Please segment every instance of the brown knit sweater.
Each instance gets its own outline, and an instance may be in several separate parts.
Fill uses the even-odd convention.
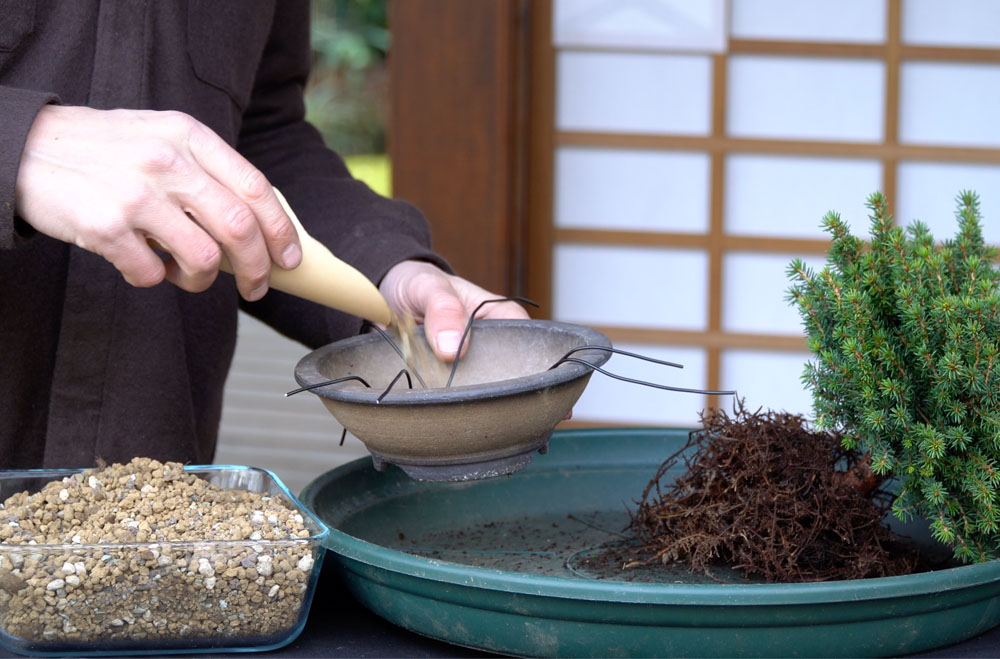
[[[44,103],[183,111],[205,123],[252,161],[283,192],[308,231],[377,283],[392,264],[413,257],[443,264],[430,252],[427,222],[411,205],[381,198],[350,177],[339,157],[325,148],[319,135],[304,119],[303,90],[310,62],[308,0],[0,0],[0,429],[0,468],[91,466],[97,458],[122,462],[136,455],[188,462],[210,462],[215,448],[224,384],[236,341],[237,310],[240,306],[293,339],[313,347],[358,331],[361,320],[273,291],[254,304],[241,303],[232,277],[223,274],[207,292],[191,295],[166,282],[149,289],[132,288],[103,258],[34,232],[14,215],[14,187],[25,139],[38,110]]]

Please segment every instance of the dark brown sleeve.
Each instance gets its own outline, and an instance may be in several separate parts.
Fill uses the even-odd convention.
[[[427,260],[448,270],[447,264],[430,250],[430,235],[426,220],[416,208],[405,202],[383,198],[350,176],[341,158],[325,146],[319,132],[305,120],[304,89],[310,66],[309,3],[305,0],[279,2],[270,38],[257,74],[253,96],[245,115],[237,148],[281,190],[308,232],[329,247],[336,256],[351,264],[377,283],[394,264],[407,259]],[[328,310],[272,290],[260,302],[243,304],[246,310],[292,338],[313,347],[360,331],[361,319]]]
[[[58,101],[56,95],[47,93],[4,86],[0,86],[0,249],[10,249],[33,232],[27,224],[15,217],[15,184],[27,135],[40,108],[49,103]]]

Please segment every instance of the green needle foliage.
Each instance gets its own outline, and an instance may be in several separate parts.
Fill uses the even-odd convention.
[[[852,236],[838,214],[830,211],[822,223],[832,237],[826,266],[818,274],[796,259],[787,270],[792,283],[788,298],[801,312],[813,361],[809,362],[801,379],[812,392],[817,426],[844,432],[846,447],[868,452],[873,472],[885,477],[898,477],[901,486],[892,510],[902,520],[918,514],[929,519],[935,538],[953,548],[956,558],[972,562],[1000,556],[1000,300],[995,250],[983,243],[977,194],[963,191],[958,197],[958,231],[955,238],[937,244],[924,224],[916,222],[904,229],[895,226],[882,193],[871,194],[867,204],[872,213],[869,242]]]

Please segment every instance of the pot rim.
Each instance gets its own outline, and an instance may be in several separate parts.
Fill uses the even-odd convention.
[[[363,405],[397,406],[458,404],[490,400],[535,392],[562,385],[590,375],[594,370],[575,362],[565,362],[554,369],[505,380],[446,388],[416,389],[395,388],[379,402],[382,389],[359,389],[352,383],[349,388],[337,384],[311,389],[312,393],[330,402]],[[580,345],[593,345],[612,348],[611,341],[602,333],[590,327],[555,321],[528,319],[486,319],[473,321],[472,332],[508,327],[534,329],[572,334],[580,338]],[[294,374],[299,386],[307,386],[332,378],[321,373],[319,367],[331,353],[384,340],[377,332],[351,337],[325,345],[305,355],[296,365]],[[574,353],[574,357],[598,368],[612,356],[609,351],[591,350]],[[422,334],[423,326],[417,330]]]

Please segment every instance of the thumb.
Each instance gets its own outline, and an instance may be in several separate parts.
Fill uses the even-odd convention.
[[[425,311],[425,335],[432,349],[439,359],[448,362],[455,360],[461,339],[468,321],[469,314],[451,286],[443,285],[430,293]],[[462,348],[465,351],[467,345]]]
[[[436,356],[443,361],[454,361],[468,318],[469,313],[452,282],[460,280],[445,273],[432,264],[418,261],[403,261],[390,269],[378,287],[395,313],[411,314],[417,322],[423,322],[427,341]]]

